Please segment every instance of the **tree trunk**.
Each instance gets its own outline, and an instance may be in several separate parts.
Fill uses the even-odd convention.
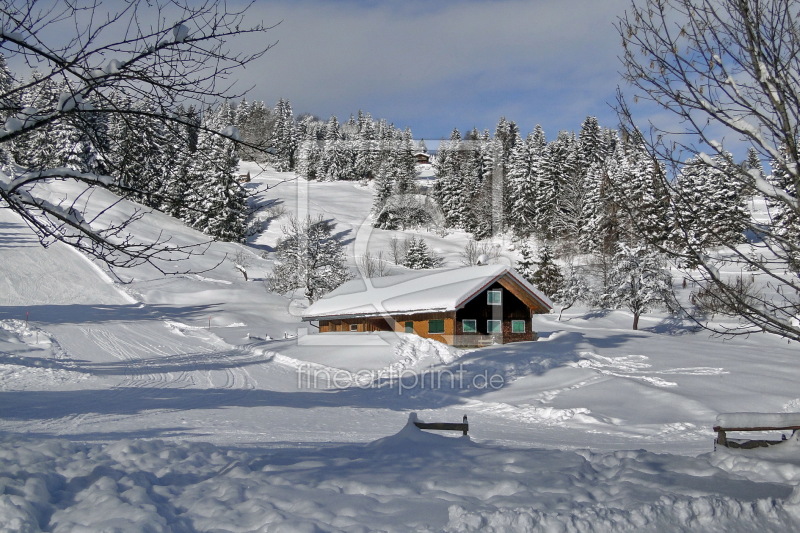
[[[634,313],[633,318],[633,324],[632,329],[634,330],[638,330],[638,327],[640,315],[639,313]]]

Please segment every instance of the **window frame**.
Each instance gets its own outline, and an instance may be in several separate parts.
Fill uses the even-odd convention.
[[[511,321],[511,332],[515,334],[523,334],[527,332],[526,325],[527,320],[523,320],[515,319]],[[519,325],[520,323],[522,327],[522,331],[518,331],[515,329],[515,325]]]
[[[502,305],[502,289],[491,289],[487,291],[487,305],[491,305],[493,306],[498,305]],[[497,295],[497,301],[493,301],[492,295]]]
[[[488,321],[487,319],[487,334],[502,334],[502,320],[489,319]],[[493,323],[497,323],[497,330],[493,330],[493,329],[491,325]]]
[[[445,332],[445,320],[443,319],[429,319],[428,322],[428,333],[431,334],[444,334]],[[441,323],[441,331],[432,331],[432,323],[435,323],[433,322],[437,322]]]
[[[358,332],[358,324],[349,324],[349,331],[352,332]]]
[[[414,333],[414,322],[412,321],[404,321],[404,333]]]
[[[475,319],[462,319],[462,333],[478,333],[477,328],[477,320]],[[467,328],[466,323],[470,323],[472,324],[472,328],[471,330],[467,330]]]

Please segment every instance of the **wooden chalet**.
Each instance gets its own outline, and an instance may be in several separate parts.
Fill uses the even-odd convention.
[[[451,345],[466,346],[536,340],[537,336],[532,327],[533,314],[549,313],[552,308],[551,301],[512,269],[502,265],[486,265],[454,269],[427,271],[402,275],[368,279],[358,279],[346,283],[313,304],[303,314],[303,321],[318,322],[320,333],[390,331],[414,334]]]
[[[424,151],[420,151],[413,154],[417,164],[431,164],[431,155]]]

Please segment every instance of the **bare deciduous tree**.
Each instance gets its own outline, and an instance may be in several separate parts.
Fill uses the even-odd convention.
[[[724,173],[727,180],[766,199],[768,220],[748,220],[745,229],[750,245],[722,241],[722,246],[710,250],[693,242],[679,215],[675,217],[673,237],[679,244],[669,249],[675,259],[698,268],[686,273],[703,286],[715,291],[726,300],[737,301],[744,323],[735,329],[711,326],[715,331],[732,334],[766,331],[800,341],[800,145],[800,22],[798,4],[791,0],[637,0],[617,24],[623,43],[623,73],[633,89],[633,99],[653,105],[676,119],[672,125],[649,124],[648,131],[639,127],[653,157],[666,164],[666,171],[658,177],[669,194],[674,214],[693,199],[673,186],[683,162],[693,155],[710,170]],[[735,165],[720,166],[732,142],[754,148],[761,160],[770,162],[773,177],[765,179],[757,172]],[[722,269],[754,272],[767,288],[756,296],[741,297],[736,285],[719,274]],[[631,131],[637,130],[629,99],[619,98],[620,117]]]
[[[243,276],[245,281],[248,281],[248,276],[247,269],[250,265],[250,256],[243,250],[239,250],[229,259],[233,264],[235,269],[239,271]]]
[[[357,266],[362,275],[368,278],[384,277],[389,275],[390,273],[388,262],[383,256],[383,251],[379,251],[374,257],[368,250],[365,254],[357,259]]]
[[[471,238],[466,245],[463,251],[459,253],[460,257],[460,262],[465,266],[476,266],[474,265],[493,263],[500,255],[500,246],[494,244],[490,241],[477,241]]]
[[[180,105],[205,106],[239,96],[231,76],[260,57],[271,47],[270,43],[253,50],[250,40],[242,53],[233,50],[232,43],[252,34],[261,35],[270,29],[261,24],[249,25],[246,15],[249,6],[233,12],[233,5],[220,0],[131,0],[114,4],[119,11],[106,11],[99,1],[82,2],[2,0],[0,4],[0,51],[12,65],[35,68],[38,75],[0,95],[0,113],[6,124],[0,132],[0,148],[8,148],[10,144],[54,123],[68,122],[93,139],[88,123],[91,116],[115,117],[124,120],[143,115],[168,124],[190,126],[177,110]],[[122,200],[108,190],[124,191],[125,187],[110,170],[107,175],[59,168],[29,169],[8,165],[0,175],[0,206],[18,213],[37,234],[45,246],[60,240],[117,268],[143,264],[177,260],[205,249],[175,245],[166,234],[144,242],[131,235],[131,225],[144,216],[142,209],[131,207],[121,220],[110,216],[110,210]],[[57,103],[44,108],[22,107],[19,96],[46,84],[56,84],[61,90]],[[234,129],[213,132],[241,143]],[[122,100],[141,102],[137,108],[120,105]]]

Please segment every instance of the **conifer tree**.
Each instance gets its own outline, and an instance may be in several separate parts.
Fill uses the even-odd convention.
[[[537,269],[537,264],[534,257],[534,253],[532,245],[529,241],[524,241],[520,248],[521,259],[515,264],[515,270],[521,274],[527,281],[533,283],[535,273]]]
[[[155,111],[146,104],[132,103],[128,98],[121,98],[119,105],[131,109],[133,113],[115,116],[109,132],[112,149],[109,164],[117,178],[122,194],[151,207],[162,207],[162,197],[166,186],[167,170],[174,162],[167,159],[168,133],[164,122],[150,118]]]
[[[687,263],[691,265],[711,247],[744,242],[744,230],[748,216],[741,187],[726,178],[731,174],[729,167],[734,164],[729,153],[713,157],[716,166],[711,167],[698,158],[690,158],[681,170],[674,193],[681,197],[674,210],[675,224],[671,235],[684,255]]]
[[[373,209],[373,213],[377,215],[381,212],[389,199],[393,195],[394,184],[391,170],[388,162],[379,167],[375,180],[374,188]]]
[[[530,235],[533,231],[536,220],[537,188],[544,145],[544,133],[537,124],[537,129],[533,132],[523,141],[518,141],[512,152],[509,167],[510,199],[511,207],[509,215],[510,223],[516,235],[524,237]]]
[[[377,154],[378,147],[375,126],[370,116],[360,111],[358,121],[359,126],[358,135],[354,165],[354,171],[357,179],[371,179],[375,177],[380,165],[380,160]]]
[[[427,244],[423,238],[417,238],[413,236],[408,240],[404,261],[404,266],[413,269],[429,269],[438,266],[436,259],[429,250]]]
[[[540,247],[538,256],[537,267],[530,280],[533,284],[549,297],[556,295],[563,285],[563,276],[558,266],[554,261],[550,245],[547,242]]]
[[[275,108],[275,127],[273,137],[273,144],[276,158],[275,169],[282,172],[293,170],[295,166],[295,154],[297,147],[295,128],[295,123],[290,102],[281,98],[278,102]]]
[[[574,171],[575,157],[575,135],[563,131],[558,134],[556,139],[548,144],[546,148],[539,176],[535,228],[541,237],[547,239],[554,237],[556,218],[561,216],[559,201],[568,178]]]
[[[190,186],[186,207],[188,222],[197,229],[217,239],[238,242],[243,240],[245,233],[245,225],[248,214],[246,193],[237,179],[239,159],[234,140],[216,132],[230,131],[223,121],[232,118],[224,111],[216,116],[213,112],[204,120],[204,128],[198,135],[197,156],[193,159],[188,171]]]
[[[325,133],[325,140],[320,159],[316,172],[318,179],[329,181],[333,181],[353,179],[354,175],[354,155],[353,151],[342,134],[340,125],[336,117],[332,116],[327,123]]]
[[[54,138],[50,134],[52,126],[47,124],[14,139],[11,150],[14,161],[23,168],[42,170],[54,166],[59,166],[55,155],[56,149]],[[32,114],[30,118],[35,120],[38,110],[54,109],[58,101],[57,89],[51,77],[44,77],[38,70],[34,70],[27,82],[27,86],[22,92],[20,98],[20,107],[30,110]]]
[[[395,148],[390,159],[394,177],[394,194],[412,194],[416,193],[416,169],[411,140],[411,134],[410,130],[406,130],[398,134]]]
[[[311,180],[321,179],[318,173],[322,167],[321,165],[323,150],[321,142],[318,138],[315,131],[309,128],[303,141],[299,144],[297,154],[296,173],[300,176],[306,179]]]

